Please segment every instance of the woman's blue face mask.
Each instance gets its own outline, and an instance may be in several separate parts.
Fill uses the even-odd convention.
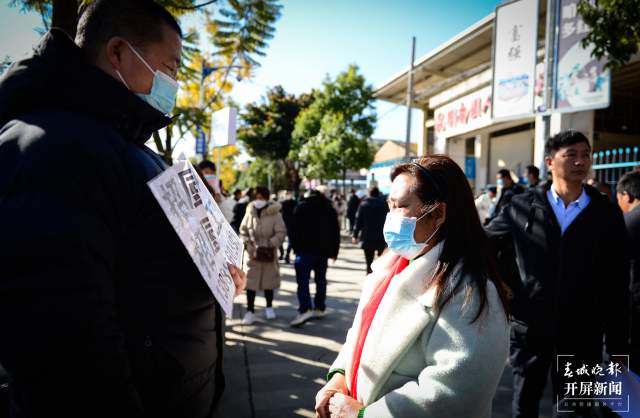
[[[389,212],[386,217],[383,232],[385,240],[389,248],[406,259],[413,259],[426,247],[429,242],[436,234],[440,227],[438,226],[430,236],[423,243],[417,243],[414,238],[415,229],[419,220],[426,216],[429,212],[423,214],[420,218],[408,217]]]
[[[173,109],[175,105],[178,88],[178,83],[173,78],[158,70],[154,71],[133,46],[127,42],[128,46],[154,76],[151,90],[149,94],[135,93],[140,98],[153,107],[164,114],[169,114]],[[128,89],[129,88],[119,71],[115,71]]]

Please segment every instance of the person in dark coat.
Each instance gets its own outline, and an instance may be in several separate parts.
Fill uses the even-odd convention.
[[[538,167],[531,165],[530,165],[526,167],[526,176],[527,180],[528,188],[532,189],[537,187],[540,183],[540,171]]]
[[[502,209],[510,203],[513,196],[523,193],[525,189],[520,185],[515,183],[511,177],[509,170],[503,169],[497,173],[497,183],[499,191],[496,204],[492,211],[489,215],[490,219],[498,215]]]
[[[631,329],[630,334],[631,350],[630,354],[631,364],[631,370],[640,375],[640,171],[635,171],[626,174],[620,179],[617,185],[617,198],[618,204],[624,213],[624,217],[629,239],[628,245],[630,262],[630,284],[632,313],[631,316]]]
[[[349,224],[349,233],[352,234],[355,227],[356,217],[357,213],[360,203],[360,199],[356,193],[355,189],[351,189],[351,194],[348,200],[347,205],[347,209],[346,216],[348,220]]]
[[[379,257],[387,246],[383,234],[383,229],[387,214],[389,210],[387,203],[382,199],[378,187],[373,187],[369,193],[369,197],[362,202],[358,210],[355,227],[353,231],[352,241],[354,244],[361,240],[361,248],[364,250],[366,262],[366,270],[367,274],[372,272],[371,267],[376,251]]]
[[[61,30],[53,29],[45,35],[31,57],[14,64],[0,80],[0,326],[0,362],[10,377],[12,417],[179,417],[200,418],[211,417],[216,397],[215,369],[217,354],[215,299],[146,183],[168,167],[161,158],[144,145],[155,131],[168,125],[175,98],[177,68],[181,59],[181,30],[171,15],[152,0],[94,0],[80,17],[76,42]],[[238,269],[229,267],[238,289],[247,281]]]
[[[233,215],[230,224],[235,231],[239,233],[240,226],[245,216],[248,204],[253,200],[254,196],[254,192],[253,188],[248,188],[250,189],[246,190],[244,196],[237,201],[233,208]]]
[[[293,222],[295,209],[298,203],[290,192],[287,192],[286,199],[281,202],[281,207],[282,217],[284,221],[287,233],[288,242],[286,252],[284,250],[283,246],[281,246],[281,253],[280,260],[284,260],[286,264],[290,264],[290,254],[292,249],[291,240],[291,233]]]
[[[514,375],[513,417],[538,417],[539,401],[550,372],[553,392],[553,402],[565,396],[564,375],[556,372],[557,363],[563,371],[568,360],[574,365],[586,364],[593,367],[602,361],[603,341],[605,337],[607,354],[628,354],[628,309],[626,303],[628,296],[628,266],[625,254],[626,232],[621,211],[596,190],[583,184],[591,165],[591,149],[587,138],[577,131],[565,131],[549,139],[545,148],[545,160],[553,181],[515,197],[486,228],[497,250],[502,273],[510,283],[513,294],[511,309],[513,315],[510,360]],[[575,409],[561,401],[560,409]],[[573,355],[570,360],[558,355]]]
[[[299,305],[298,314],[290,324],[297,327],[313,317],[321,317],[325,315],[328,259],[336,259],[338,255],[340,246],[340,234],[337,214],[330,201],[321,191],[313,190],[309,197],[299,203],[294,212],[291,234],[293,249],[296,255],[294,265],[296,273],[297,293]],[[314,274],[314,279],[316,286],[316,294],[312,305],[309,287],[310,278],[312,270]]]

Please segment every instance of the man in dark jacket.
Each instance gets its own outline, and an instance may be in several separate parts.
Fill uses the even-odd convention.
[[[254,191],[253,188],[248,188],[245,192],[244,196],[238,200],[235,204],[233,208],[233,215],[232,220],[230,223],[234,230],[239,233],[240,226],[245,216],[248,204],[253,200]]]
[[[367,274],[372,273],[371,266],[376,251],[379,257],[386,247],[383,231],[386,216],[389,211],[387,203],[382,199],[378,188],[375,187],[370,190],[368,198],[363,201],[358,210],[355,227],[353,233],[352,241],[354,244],[361,240],[361,248],[364,250],[366,262],[366,270]]]
[[[167,168],[163,161],[144,145],[153,131],[166,127],[174,100],[175,77],[181,57],[181,30],[170,14],[151,0],[95,0],[80,17],[76,43],[62,31],[54,29],[47,33],[31,57],[15,64],[0,81],[0,325],[0,361],[10,377],[13,415],[19,417],[211,417],[216,391],[214,373],[217,358],[215,299],[146,183]],[[231,267],[236,285],[242,288],[243,274]]]
[[[532,189],[537,187],[540,183],[540,171],[537,166],[530,165],[526,167],[526,176],[527,180],[528,188]]]
[[[283,249],[284,243],[281,248],[281,253],[280,260],[284,260],[286,264],[290,264],[290,254],[292,249],[291,238],[291,233],[293,222],[295,209],[298,203],[293,197],[292,192],[287,192],[285,200],[281,202],[282,208],[281,210],[283,219],[287,232],[288,241],[286,253]]]
[[[631,350],[630,356],[631,360],[631,368],[636,374],[640,374],[640,171],[635,171],[626,174],[620,179],[617,185],[617,200],[620,207],[624,213],[624,217],[629,239],[628,245],[630,262],[630,284],[632,313],[631,318],[631,330],[630,334]]]
[[[496,204],[492,212],[489,215],[490,219],[499,214],[502,209],[509,204],[514,196],[524,192],[525,189],[521,186],[513,181],[509,170],[503,169],[497,173],[497,184],[499,189],[499,193]]]
[[[514,266],[516,271],[507,276],[513,290],[512,313],[513,317],[510,360],[514,375],[513,417],[537,417],[540,398],[551,369],[554,403],[566,393],[562,384],[563,373],[556,373],[558,363],[563,372],[567,360],[574,366],[585,364],[593,367],[602,361],[604,336],[608,354],[628,354],[628,312],[626,302],[628,295],[628,274],[625,253],[625,231],[621,211],[594,189],[583,184],[591,165],[591,150],[587,137],[575,131],[567,131],[549,139],[545,148],[545,160],[554,182],[516,196],[488,226],[488,233],[499,250],[501,267]],[[575,409],[561,401],[560,409],[568,410]],[[517,263],[505,256],[515,252]],[[568,354],[574,357],[557,357]]]
[[[351,194],[347,203],[347,209],[346,216],[349,222],[349,233],[352,234],[355,227],[356,216],[360,203],[360,199],[356,193],[355,189],[351,189]]]
[[[325,313],[326,285],[327,287],[326,274],[329,258],[335,260],[338,255],[340,244],[340,235],[337,214],[330,201],[321,191],[314,190],[309,197],[301,202],[295,209],[291,234],[293,248],[296,255],[294,266],[295,266],[297,285],[297,294],[299,303],[298,316],[291,322],[291,326],[299,326],[313,317],[323,317]],[[316,292],[313,305],[312,306],[309,285],[311,271],[314,271],[314,279],[316,286]]]

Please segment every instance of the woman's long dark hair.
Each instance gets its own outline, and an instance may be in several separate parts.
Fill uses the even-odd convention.
[[[427,212],[441,202],[446,203],[446,217],[436,236],[436,241],[445,240],[434,275],[429,285],[436,286],[436,309],[441,310],[450,300],[460,284],[451,283],[450,277],[455,267],[461,262],[463,274],[469,274],[474,285],[466,288],[464,305],[469,304],[474,290],[478,292],[480,302],[478,311],[472,322],[479,318],[487,306],[487,280],[495,285],[505,313],[508,314],[509,290],[499,276],[494,257],[490,250],[489,242],[478,216],[471,189],[465,175],[457,164],[449,157],[442,155],[434,155],[417,160],[413,163],[404,163],[394,167],[391,174],[392,182],[398,175],[405,174],[415,178],[415,187],[413,191],[424,205],[422,211]]]

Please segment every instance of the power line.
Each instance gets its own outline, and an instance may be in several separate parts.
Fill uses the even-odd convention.
[[[396,104],[394,107],[388,110],[380,116],[376,118],[379,121],[397,109],[402,106],[404,106],[404,104]]]

